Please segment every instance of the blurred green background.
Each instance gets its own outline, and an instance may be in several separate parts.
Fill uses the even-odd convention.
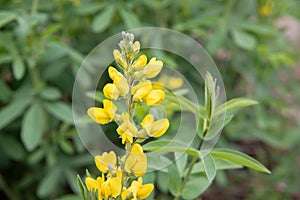
[[[85,173],[86,168],[94,170],[93,159],[82,144],[74,127],[71,108],[72,88],[76,73],[84,57],[100,42],[113,35],[132,28],[150,26],[165,27],[187,34],[202,44],[213,58],[219,68],[225,84],[228,99],[235,97],[245,96],[259,101],[260,105],[241,111],[225,129],[217,145],[239,149],[261,161],[272,171],[271,176],[246,169],[217,172],[217,177],[212,186],[203,195],[202,200],[269,199],[275,200],[290,199],[300,199],[300,155],[300,94],[299,90],[300,74],[299,54],[300,50],[300,1],[296,0],[180,0],[134,0],[130,1],[74,0],[0,0],[0,179],[0,199],[51,199],[72,200],[81,199],[74,196],[78,190],[76,183],[76,175]],[[168,194],[164,194],[164,189],[158,182],[157,191],[160,199],[168,199]],[[186,73],[187,78],[193,75]]]

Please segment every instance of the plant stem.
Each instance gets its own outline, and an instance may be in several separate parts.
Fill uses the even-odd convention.
[[[39,0],[33,0],[31,10],[31,14],[35,14],[36,13],[38,8]]]

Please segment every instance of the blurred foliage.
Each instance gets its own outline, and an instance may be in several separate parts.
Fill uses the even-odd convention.
[[[76,174],[92,164],[92,157],[86,152],[74,128],[72,117],[71,104],[72,89],[75,75],[85,55],[97,44],[112,35],[128,29],[146,26],[155,26],[171,28],[189,35],[203,45],[215,61],[223,77],[228,97],[247,96],[260,102],[259,106],[241,112],[225,130],[218,145],[224,147],[232,146],[233,141],[237,148],[263,161],[274,174],[268,176],[244,170],[236,175],[233,170],[228,173],[221,172],[217,174],[217,181],[204,195],[204,199],[217,199],[216,194],[223,199],[234,199],[243,193],[242,199],[299,199],[300,195],[298,190],[300,158],[298,154],[299,150],[300,100],[299,85],[300,77],[297,56],[299,52],[300,30],[298,9],[300,2],[296,0],[281,1],[277,0],[217,0],[213,1],[179,0],[148,1],[144,0],[123,1],[83,0],[0,0],[0,156],[0,199],[53,199],[69,193],[79,192],[76,185]],[[168,199],[164,175],[159,175],[156,180],[160,194],[159,199]],[[77,199],[77,196],[68,195],[59,199]],[[193,74],[187,71],[185,75],[192,79]]]

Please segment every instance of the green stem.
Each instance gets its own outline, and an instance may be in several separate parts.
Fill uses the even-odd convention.
[[[39,0],[33,0],[31,9],[31,13],[32,15],[36,13],[38,8]]]

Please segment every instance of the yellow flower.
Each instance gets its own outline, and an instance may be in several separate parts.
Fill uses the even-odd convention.
[[[141,55],[133,64],[134,69],[139,71],[140,70],[144,69],[145,65],[146,67],[147,61],[147,57],[145,55]]]
[[[163,101],[165,97],[165,93],[162,90],[158,89],[156,90],[152,90],[144,99],[145,103],[146,101],[147,106],[154,106],[159,104]]]
[[[129,197],[133,197],[130,199],[136,200],[137,198],[140,199],[145,199],[150,195],[154,188],[154,185],[152,184],[148,184],[142,185],[142,177],[139,177],[137,182],[135,179],[133,182],[132,182],[130,187],[122,192],[122,199],[125,199]]]
[[[110,197],[110,196],[115,198],[116,197],[121,194],[121,192],[122,184],[120,179],[116,177],[111,178],[110,176],[102,185],[101,189],[101,193],[100,196],[103,197],[107,198]]]
[[[161,71],[163,66],[163,62],[159,60],[156,60],[156,59],[154,56],[145,67],[143,71],[143,72],[147,79],[148,78],[153,78],[157,76],[160,72]]]
[[[165,118],[155,121],[154,122],[153,115],[149,114],[145,116],[141,123],[142,127],[146,130],[147,134],[151,137],[159,137],[163,135],[167,130],[169,126],[169,120],[166,118]]]
[[[122,116],[121,116],[123,123],[117,128],[117,132],[122,138],[122,144],[124,144],[126,142],[132,143],[133,141],[133,137],[137,134],[138,130],[135,125],[135,124],[130,121],[128,113],[122,113]]]
[[[141,82],[134,86],[132,90],[133,98],[133,100],[139,102],[151,92],[152,88],[152,86],[151,81],[147,80],[142,82]]]
[[[115,49],[113,52],[114,58],[118,65],[125,69],[127,68],[127,63],[125,59],[123,54],[120,53],[120,51]]]
[[[106,173],[109,169],[113,169],[113,171],[116,167],[116,163],[117,161],[116,154],[112,151],[108,152],[110,153],[105,152],[101,155],[95,156],[94,160],[95,160],[96,167],[103,173]]]
[[[88,115],[95,121],[100,124],[104,124],[108,123],[114,119],[115,113],[117,109],[117,107],[110,101],[105,99],[104,101],[103,99],[103,108],[93,107],[89,108],[87,112]]]
[[[177,89],[181,87],[182,87],[183,83],[183,79],[179,77],[173,76],[170,77],[166,75],[162,75],[162,77],[161,75],[157,82],[161,83],[163,87],[170,89]]]
[[[101,190],[101,185],[102,185],[104,181],[104,177],[102,174],[102,177],[98,177],[97,179],[94,179],[90,177],[87,177],[85,180],[86,185],[88,190],[91,191],[95,191],[99,190],[99,187]]]
[[[103,89],[103,92],[106,98],[117,100],[119,98],[120,94],[120,92],[115,84],[109,83],[105,85]]]
[[[268,15],[272,14],[273,9],[274,5],[274,4],[273,0],[267,0],[267,2],[263,5],[260,7],[259,11],[260,15],[265,16],[270,16]]]
[[[125,170],[130,173],[134,173],[135,176],[143,176],[147,169],[147,158],[143,151],[142,147],[138,144],[137,143],[132,146],[132,148],[130,154],[127,158],[125,162]]]

